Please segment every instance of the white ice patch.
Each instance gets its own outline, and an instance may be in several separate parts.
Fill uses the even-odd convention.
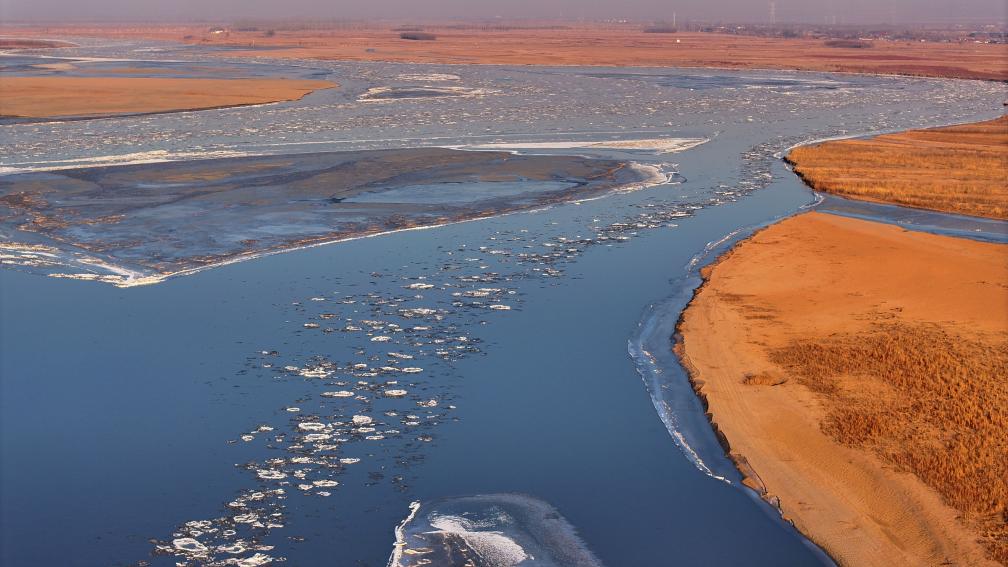
[[[691,138],[649,138],[643,139],[599,141],[566,141],[511,143],[492,143],[467,146],[459,146],[466,149],[534,150],[539,149],[576,149],[580,148],[610,150],[645,150],[664,154],[684,151],[700,145],[707,142],[707,139]]]
[[[403,81],[413,81],[422,82],[427,81],[431,82],[436,81],[457,81],[461,79],[458,75],[442,73],[409,73],[397,75],[397,79]]]
[[[431,526],[442,532],[454,535],[461,538],[491,565],[506,567],[515,566],[529,558],[523,547],[500,532],[492,531],[471,531],[475,527],[471,521],[463,517],[446,515],[431,518],[430,522]]]
[[[340,391],[329,391],[321,393],[321,397],[338,398],[346,398],[353,397],[354,393],[351,391],[342,390]]]

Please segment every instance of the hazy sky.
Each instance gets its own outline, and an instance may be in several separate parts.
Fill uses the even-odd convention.
[[[670,20],[674,11],[680,20],[693,19],[736,21],[768,21],[770,0],[239,0],[0,0],[0,21],[23,20],[187,20],[200,19],[228,21],[243,18],[383,18],[387,19],[436,18],[539,18],[588,19],[617,18]],[[792,21],[821,22],[826,18],[844,22],[916,22],[1005,21],[1007,0],[776,0],[777,19],[781,22]]]

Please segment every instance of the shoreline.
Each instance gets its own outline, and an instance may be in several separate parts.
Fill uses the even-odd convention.
[[[792,216],[760,229],[737,243],[700,271],[702,282],[694,291],[689,303],[680,313],[674,337],[674,350],[704,411],[711,428],[729,459],[743,478],[743,484],[780,512],[782,517],[839,563],[870,564],[905,561],[907,557],[887,556],[884,561],[870,553],[865,554],[863,549],[852,553],[850,541],[839,544],[836,531],[824,530],[821,523],[808,518],[822,512],[810,513],[810,506],[815,507],[815,497],[822,492],[835,492],[831,497],[844,494],[846,486],[825,488],[812,481],[812,489],[795,489],[787,483],[781,483],[781,470],[802,459],[794,451],[801,451],[782,438],[776,440],[760,435],[759,419],[748,412],[741,415],[726,409],[726,403],[758,412],[751,404],[769,401],[765,392],[755,393],[762,398],[738,401],[724,392],[749,388],[772,390],[789,381],[793,382],[793,377],[777,375],[763,385],[726,386],[724,367],[747,369],[766,364],[754,361],[752,352],[748,357],[736,353],[741,336],[730,342],[725,336],[726,321],[716,317],[727,317],[721,307],[718,316],[712,315],[709,298],[724,281],[720,272],[726,264],[737,264],[741,255],[749,254],[750,248],[770,239],[777,243],[769,246],[780,247],[780,228],[810,215],[825,215],[813,212]],[[880,491],[884,485],[887,496],[910,504],[925,524],[942,528],[929,530],[932,537],[948,532],[945,541],[931,541],[916,534],[917,551],[931,543],[946,551],[955,550],[950,558],[975,564],[996,564],[989,561],[971,545],[966,530],[955,519],[959,514],[950,509],[930,487],[926,487],[917,477],[895,472],[863,452],[833,443],[837,453],[850,460],[842,467],[859,467],[858,482]],[[814,419],[805,423],[812,430],[803,435],[813,437],[823,435],[815,425],[815,416],[822,417],[823,409],[813,396],[798,397],[799,403],[784,404],[779,397],[775,399],[775,409],[786,408],[799,414],[803,411],[810,412]],[[786,460],[775,463],[767,460],[767,449],[753,450],[753,446],[781,444],[787,445]],[[883,231],[899,232],[899,228],[876,222],[835,217],[839,222],[881,226]],[[801,478],[801,466],[795,465],[797,471],[789,476]],[[714,324],[723,332],[715,339]],[[757,464],[751,463],[748,452],[754,453]],[[954,238],[944,236],[926,235],[930,238]],[[770,481],[760,472],[770,472]],[[715,350],[720,353],[720,357],[711,358]],[[828,444],[833,441],[822,437]],[[702,310],[705,316],[697,315]]]

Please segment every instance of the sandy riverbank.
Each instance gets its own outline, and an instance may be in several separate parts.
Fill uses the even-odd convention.
[[[713,420],[730,445],[730,453],[750,477],[747,482],[778,503],[787,518],[843,565],[972,565],[1008,561],[1008,462],[1008,292],[1008,246],[909,232],[894,226],[809,212],[766,228],[704,271],[707,281],[683,315],[681,350]]]
[[[640,25],[587,24],[499,29],[466,28],[455,23],[423,27],[437,38],[431,42],[402,39],[395,26],[365,25],[349,28],[290,30],[277,29],[270,35],[262,30],[211,32],[209,27],[172,25],[150,26],[99,24],[39,28],[23,27],[0,28],[0,32],[11,36],[46,37],[86,36],[110,38],[164,40],[245,49],[223,52],[227,56],[468,64],[648,66],[709,67],[743,69],[785,69],[1001,80],[1008,80],[1008,69],[1004,67],[1008,46],[972,43],[949,43],[901,41],[875,41],[870,48],[832,47],[820,39],[765,38],[714,33],[645,33]]]
[[[117,77],[0,77],[0,116],[31,118],[90,117],[167,112],[260,104],[298,99],[316,90],[335,87],[336,83],[313,80],[259,79],[146,78]]]
[[[1008,185],[1004,182],[1008,169],[1008,116],[977,123],[888,134],[866,139],[840,140],[796,148],[786,157],[801,177],[816,190],[837,194],[847,198],[900,205],[989,218],[1008,219]]]

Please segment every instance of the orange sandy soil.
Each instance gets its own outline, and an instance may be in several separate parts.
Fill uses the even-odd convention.
[[[801,177],[815,189],[855,199],[889,203],[948,212],[1008,220],[1008,115],[999,119],[978,123],[884,135],[864,140],[843,140],[796,148],[786,157]]]
[[[828,48],[821,40],[764,38],[707,33],[644,33],[639,26],[584,25],[565,29],[518,29],[507,31],[478,31],[429,26],[424,29],[438,36],[435,41],[404,41],[391,27],[363,26],[359,29],[288,31],[277,31],[274,37],[265,37],[261,31],[210,35],[205,27],[168,26],[143,28],[111,25],[32,28],[0,28],[0,33],[33,37],[86,36],[157,39],[252,48],[236,54],[246,56],[441,63],[525,64],[536,65],[621,65],[788,69],[1008,80],[1008,45],[958,44],[877,41],[872,48]]]
[[[315,90],[336,87],[334,83],[323,81],[276,79],[135,78],[113,77],[0,77],[0,116],[36,118],[88,117],[205,109],[265,103],[298,99]]]
[[[678,348],[732,458],[747,477],[746,483],[780,506],[785,517],[844,566],[1008,564],[1008,246],[907,231],[893,226],[813,212],[788,219],[757,233],[704,272],[706,281],[684,314]]]

